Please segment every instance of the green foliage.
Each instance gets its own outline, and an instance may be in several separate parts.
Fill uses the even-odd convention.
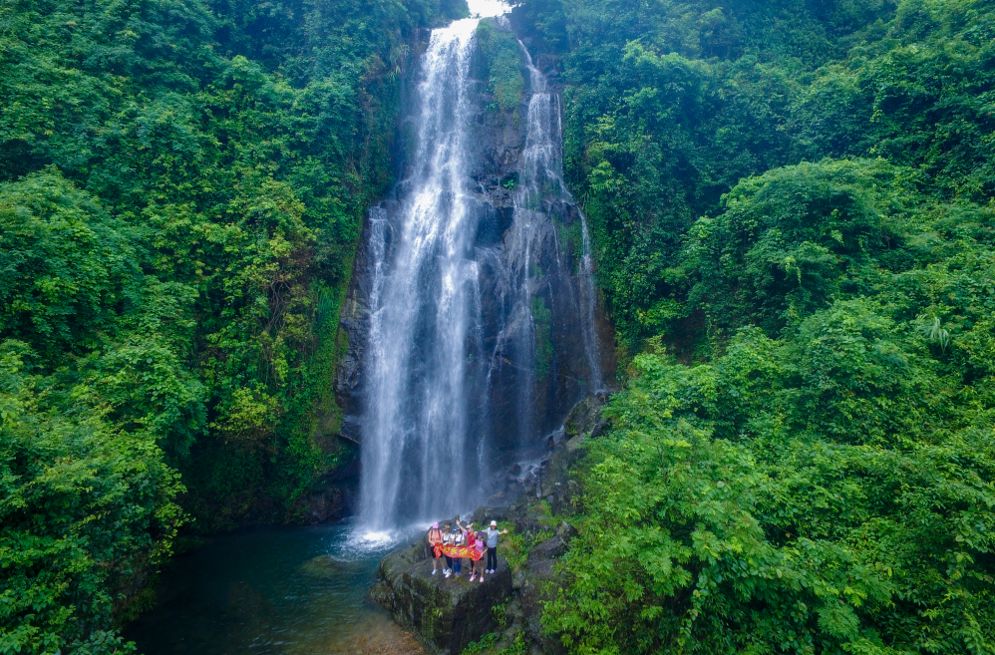
[[[942,408],[928,397],[938,389],[922,378],[931,365],[915,334],[892,330],[864,304],[844,302],[817,314],[790,339],[774,342],[755,330],[739,333],[715,363],[688,368],[656,355],[639,355],[635,362],[637,376],[612,405],[613,434],[591,446],[584,481],[588,496],[585,513],[562,568],[568,583],[544,611],[544,623],[574,652],[634,653],[849,652],[900,653],[987,653],[995,627],[995,574],[989,566],[995,547],[992,535],[995,414],[972,407]],[[942,426],[929,425],[947,412],[966,414]]]
[[[535,340],[534,366],[536,374],[540,379],[549,375],[554,355],[552,335],[552,312],[542,297],[535,296],[532,303],[532,315],[535,327],[534,341]]]
[[[175,499],[182,490],[178,474],[168,466],[153,434],[142,429],[122,430],[97,411],[68,413],[59,392],[43,377],[32,373],[28,362],[35,358],[28,345],[9,339],[0,344],[0,523],[0,567],[5,571],[0,590],[0,653],[48,653],[62,649],[82,653],[119,653],[132,652],[107,629],[149,570],[167,557],[181,519]]]
[[[349,280],[365,209],[391,182],[390,149],[410,39],[416,30],[464,9],[451,0],[341,0],[319,4],[288,0],[258,4],[239,0],[54,2],[13,0],[0,5],[0,252],[0,339],[4,345],[0,414],[0,482],[4,483],[0,553],[4,575],[0,608],[0,653],[130,653],[113,629],[131,613],[130,604],[167,552],[180,521],[179,498],[197,530],[217,530],[256,520],[287,520],[296,501],[345,456],[325,419],[336,415],[328,374],[341,354],[337,312]]]
[[[483,635],[477,640],[470,643],[461,651],[461,655],[477,655],[491,652],[495,647],[499,639],[499,635],[494,632],[490,632]]]
[[[497,28],[491,21],[483,21],[478,28],[476,36],[476,56],[483,68],[482,75],[488,82],[488,92],[494,99],[495,106],[499,111],[507,113],[516,111],[525,100],[526,74],[523,69],[521,52],[515,35],[506,29]]]
[[[524,655],[529,652],[525,639],[524,633],[520,632],[515,633],[511,642],[508,644],[506,639],[503,643],[499,634],[491,632],[484,635],[478,640],[470,644],[462,651],[462,655],[474,655],[478,654],[485,655]]]
[[[128,228],[112,220],[94,197],[78,189],[55,170],[51,169],[16,182],[0,184],[0,334],[26,341],[44,355],[53,356],[62,352],[84,352],[99,343],[101,332],[108,330],[139,277],[136,265],[136,255]]]
[[[580,531],[560,564],[556,595],[542,613],[547,631],[576,653],[995,653],[995,543],[993,535],[995,452],[995,288],[992,121],[995,10],[976,0],[859,0],[848,2],[711,3],[698,0],[663,0],[653,3],[528,0],[516,20],[533,25],[532,44],[561,60],[567,102],[565,125],[567,175],[591,221],[599,275],[623,351],[636,352],[628,384],[607,410],[614,428],[591,444],[582,470],[583,512],[570,520]]]
[[[757,178],[745,179],[723,197],[721,215],[697,221],[691,229],[682,263],[696,281],[688,294],[688,305],[702,309],[714,328],[727,328],[747,324],[760,325],[773,334],[788,323],[826,305],[841,294],[860,293],[872,288],[876,274],[872,263],[900,240],[895,231],[914,188],[903,179],[904,172],[881,161],[827,161],[772,170]]]

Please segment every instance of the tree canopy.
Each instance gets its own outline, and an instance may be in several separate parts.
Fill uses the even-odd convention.
[[[180,525],[200,531],[227,529],[252,521],[292,519],[296,502],[319,478],[351,455],[325,433],[335,430],[329,379],[338,351],[338,308],[348,283],[365,210],[390,182],[392,137],[399,107],[400,84],[415,31],[461,9],[449,0],[307,2],[296,0],[257,3],[222,0],[87,0],[76,3],[11,0],[0,7],[0,279],[0,653],[110,653],[130,651],[114,630],[135,611],[136,598],[150,575],[168,555]]]
[[[581,472],[583,507],[569,519],[577,528],[542,619],[548,633],[576,653],[995,653],[995,487],[995,336],[993,140],[995,8],[974,0],[859,0],[855,2],[654,0],[648,3],[528,0],[516,16],[530,43],[563,71],[568,178],[591,220],[599,280],[624,363],[623,389],[610,404],[610,434],[590,443]]]

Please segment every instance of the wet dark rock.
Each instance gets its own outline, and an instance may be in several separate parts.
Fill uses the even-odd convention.
[[[360,433],[358,416],[361,411],[360,401],[364,358],[367,345],[370,313],[368,302],[371,280],[367,272],[369,265],[369,254],[366,248],[359,248],[355,259],[351,284],[340,312],[339,336],[342,353],[334,379],[334,388],[336,403],[344,416],[340,428],[345,437],[358,443],[360,439]],[[362,242],[368,243],[370,226],[367,222]]]
[[[302,497],[298,502],[293,513],[298,517],[297,523],[316,525],[340,519],[347,515],[351,507],[351,494],[349,488],[344,485],[334,485],[320,491]]]
[[[359,451],[355,445],[338,439],[336,447],[338,465],[315,482],[310,493],[301,496],[287,514],[285,521],[298,525],[317,525],[339,520],[351,514],[354,510],[356,495],[356,489],[359,472]]]
[[[608,421],[603,415],[603,410],[607,400],[607,395],[602,393],[589,396],[576,404],[567,416],[564,426],[564,431],[567,439],[581,435],[592,437],[601,436],[606,430],[608,426]]]
[[[538,647],[539,652],[549,655],[566,652],[557,641],[550,639],[544,635],[541,624],[542,607],[545,602],[553,598],[555,591],[554,581],[555,575],[554,568],[557,558],[566,551],[566,545],[556,536],[533,547],[520,578],[522,582],[517,590],[517,596],[522,612],[523,627],[531,642]]]
[[[457,655],[471,642],[496,629],[498,624],[491,609],[495,605],[506,601],[512,592],[512,577],[509,569],[502,565],[496,574],[486,576],[484,583],[469,582],[465,563],[463,577],[446,579],[441,572],[431,576],[432,562],[425,544],[420,541],[399,550],[385,558],[381,563],[377,583],[371,592],[372,598],[387,609],[398,623],[415,631],[429,648],[439,655]]]

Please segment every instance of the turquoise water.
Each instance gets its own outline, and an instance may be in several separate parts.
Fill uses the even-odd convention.
[[[396,626],[385,612],[368,601],[367,594],[385,549],[352,541],[348,524],[327,527],[260,531],[218,538],[199,550],[178,558],[163,572],[157,606],[132,625],[126,633],[145,655],[304,655],[373,654],[421,655],[425,652],[411,634]]]

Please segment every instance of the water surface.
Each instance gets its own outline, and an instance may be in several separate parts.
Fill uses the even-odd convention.
[[[352,538],[349,524],[324,527],[259,531],[218,538],[196,552],[176,558],[163,573],[158,606],[131,626],[127,634],[145,655],[302,655],[377,654],[422,655],[426,653],[411,634],[396,626],[387,614],[366,599],[380,559],[391,544],[373,544]]]

